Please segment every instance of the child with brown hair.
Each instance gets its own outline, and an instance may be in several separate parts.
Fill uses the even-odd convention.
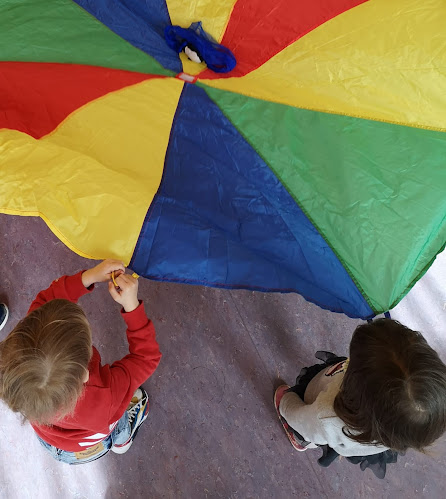
[[[395,462],[398,453],[403,453],[410,448],[422,451],[440,437],[446,430],[446,366],[420,333],[412,330],[393,320],[385,318],[357,327],[350,342],[350,358],[337,357],[327,352],[319,352],[315,355],[325,363],[302,369],[293,388],[283,384],[276,390],[274,400],[277,411],[290,441],[295,449],[301,451],[319,446],[324,447],[324,455],[318,462],[323,466],[327,466],[340,454],[355,464],[361,464],[362,470],[369,466],[379,478],[385,477],[386,463]]]
[[[123,263],[116,260],[106,260],[93,268],[54,280],[48,289],[41,291],[31,305],[28,314],[0,344],[0,397],[13,411],[21,413],[24,419],[30,422],[41,443],[57,460],[72,464],[81,464],[95,460],[109,452],[124,453],[129,449],[140,426],[148,415],[148,395],[140,385],[153,374],[161,358],[153,325],[146,315],[143,304],[138,299],[138,281],[126,273]],[[111,297],[122,306],[121,315],[127,325],[127,336],[130,354],[110,365],[102,365],[99,353],[92,344],[90,327],[84,312],[76,303],[79,298],[93,290],[95,283],[108,282]],[[113,272],[116,277],[116,286],[110,281]]]

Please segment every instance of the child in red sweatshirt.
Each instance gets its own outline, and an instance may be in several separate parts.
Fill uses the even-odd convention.
[[[41,443],[57,460],[72,464],[81,464],[98,459],[109,452],[124,453],[129,449],[140,426],[147,417],[148,397],[141,385],[153,374],[161,358],[153,325],[146,315],[143,303],[137,298],[138,280],[125,273],[124,263],[116,260],[106,260],[95,267],[71,276],[64,276],[54,281],[49,288],[39,293],[31,305],[28,313],[0,345],[0,396],[13,411],[21,413],[31,424]],[[76,303],[80,297],[92,291],[95,283],[107,281],[112,298],[122,306],[121,315],[127,326],[129,354],[110,365],[102,365],[99,353],[92,344],[90,326],[83,311]],[[116,277],[115,284],[111,281],[112,271]]]

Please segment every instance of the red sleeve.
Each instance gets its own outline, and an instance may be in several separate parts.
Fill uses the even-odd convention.
[[[34,300],[29,308],[28,313],[36,309],[46,303],[54,299],[65,299],[75,303],[82,296],[93,290],[94,286],[93,284],[89,289],[85,288],[82,282],[82,273],[85,271],[81,271],[73,276],[63,276],[57,279],[46,289],[40,292]]]
[[[109,422],[112,423],[119,419],[127,408],[136,389],[141,385],[154,373],[161,359],[161,353],[155,335],[155,329],[153,323],[148,319],[144,309],[144,305],[141,301],[139,307],[130,313],[121,312],[122,316],[127,324],[127,337],[129,344],[129,354],[120,360],[115,362],[110,366],[111,384],[111,392],[112,404],[110,408]]]

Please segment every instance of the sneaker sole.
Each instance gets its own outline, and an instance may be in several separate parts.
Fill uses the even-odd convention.
[[[117,454],[123,454],[127,452],[129,450],[133,443],[133,440],[129,440],[131,441],[127,443],[120,447],[116,446],[112,446],[110,450],[114,453]]]

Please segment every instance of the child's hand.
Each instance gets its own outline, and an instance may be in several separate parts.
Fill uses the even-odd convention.
[[[127,313],[136,309],[139,305],[139,301],[137,296],[138,290],[138,280],[127,274],[122,274],[115,278],[116,283],[119,287],[119,289],[116,288],[112,282],[109,282],[109,291],[113,299],[121,305]]]
[[[96,283],[109,281],[111,278],[111,272],[115,271],[115,276],[125,273],[125,267],[122,261],[110,259],[107,259],[102,262],[94,267],[86,271],[82,275],[82,282],[86,288],[90,287],[92,284]]]

